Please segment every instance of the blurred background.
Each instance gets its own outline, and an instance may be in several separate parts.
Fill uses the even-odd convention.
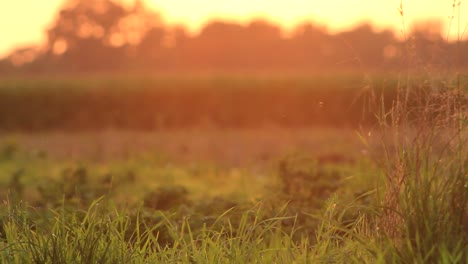
[[[45,149],[49,152],[72,156],[88,148],[100,153],[127,153],[126,149],[156,148],[182,156],[202,156],[211,159],[227,156],[234,160],[242,154],[239,145],[246,149],[253,145],[258,160],[275,150],[305,146],[316,149],[323,136],[332,137],[326,142],[339,142],[359,129],[372,130],[375,118],[373,106],[375,99],[385,94],[386,106],[390,106],[400,82],[407,73],[424,79],[423,85],[434,87],[435,76],[446,75],[468,67],[468,43],[465,32],[467,15],[457,13],[456,1],[376,1],[366,0],[322,2],[310,1],[233,1],[229,0],[209,1],[180,0],[176,1],[50,0],[44,1],[23,0],[3,3],[0,12],[0,31],[2,35],[0,46],[0,129],[2,135],[12,135],[28,147]],[[160,133],[153,137],[141,133]],[[89,140],[83,140],[81,134],[86,134]],[[115,144],[123,146],[109,150]],[[202,130],[210,133],[193,132]],[[204,156],[203,151],[212,153]]]
[[[432,3],[421,1],[406,1],[404,6],[398,1],[377,1],[361,0],[318,3],[314,1],[294,1],[286,3],[282,1],[204,1],[182,0],[175,2],[148,0],[115,1],[107,0],[50,0],[39,3],[29,0],[23,0],[3,4],[0,18],[2,35],[0,53],[3,57],[0,68],[2,75],[17,73],[41,74],[56,73],[80,74],[87,73],[119,73],[150,74],[174,72],[197,73],[253,73],[279,71],[283,72],[330,73],[336,71],[384,71],[401,68],[401,40],[414,38],[418,56],[423,60],[434,58],[434,52],[448,49],[443,41],[456,39],[464,30],[465,21],[460,22],[461,28],[457,31],[459,21],[452,18],[451,1]],[[466,54],[460,54],[463,65],[468,62]]]

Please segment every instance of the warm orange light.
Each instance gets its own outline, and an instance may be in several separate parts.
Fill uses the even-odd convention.
[[[332,1],[314,0],[205,0],[184,0],[172,1],[146,0],[147,4],[161,11],[168,22],[186,24],[191,31],[195,32],[207,22],[213,19],[225,19],[246,22],[257,16],[280,24],[287,30],[305,21],[310,21],[324,25],[332,31],[343,30],[364,22],[372,22],[378,29],[390,27],[399,31],[403,28],[402,19],[398,10],[400,6],[400,0],[336,0]],[[449,22],[448,18],[452,13],[452,0],[443,1],[413,0],[403,0],[404,20],[405,30],[409,30],[415,22],[428,19],[439,20],[447,26]],[[468,2],[461,10],[461,26],[468,24]]]
[[[338,0],[331,1],[317,0],[183,0],[172,1],[151,0],[143,0],[147,5],[160,11],[168,24],[184,24],[192,32],[197,32],[204,24],[213,19],[232,20],[245,23],[254,18],[262,18],[282,25],[287,31],[306,20],[327,26],[330,31],[336,31],[351,27],[364,21],[372,22],[377,28],[392,27],[398,31],[403,29],[403,23],[398,11],[400,0]],[[45,39],[45,31],[53,20],[59,8],[64,4],[65,0],[22,0],[20,1],[3,1],[0,10],[0,29],[2,40],[0,44],[0,57],[15,48],[39,43]],[[452,0],[441,1],[429,0],[403,0],[405,30],[409,31],[415,22],[428,18],[440,20],[445,27],[446,33],[452,13]],[[452,21],[450,31],[453,37],[463,32],[468,22],[468,3],[462,2],[460,24],[457,17]],[[99,29],[90,27],[82,29],[84,35],[100,35]],[[131,4],[136,0],[117,0]],[[455,10],[454,15],[458,16],[458,10]],[[468,32],[464,34],[465,39]],[[95,0],[98,5],[99,0]]]

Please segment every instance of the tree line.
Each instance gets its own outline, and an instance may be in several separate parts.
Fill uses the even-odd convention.
[[[165,24],[160,14],[149,9],[139,0],[131,8],[110,0],[95,1],[90,0],[69,0],[60,10],[53,24],[47,31],[47,41],[44,46],[17,49],[0,62],[0,73],[17,72],[40,73],[66,72],[71,73],[133,71],[137,72],[192,71],[301,71],[378,70],[401,69],[402,65],[417,64],[444,67],[453,66],[455,61],[459,61],[459,66],[468,66],[468,52],[458,52],[462,49],[468,51],[468,40],[458,44],[446,42],[440,33],[430,26],[415,28],[407,37],[408,41],[400,41],[391,30],[375,31],[370,24],[363,24],[350,30],[332,34],[324,27],[309,23],[299,25],[286,37],[279,25],[263,20],[255,20],[245,25],[232,22],[213,21],[205,25],[198,34],[191,36],[183,26],[169,26]]]

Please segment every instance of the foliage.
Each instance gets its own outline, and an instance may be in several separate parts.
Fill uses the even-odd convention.
[[[112,72],[151,72],[155,71],[196,72],[277,72],[332,71],[336,72],[398,69],[401,65],[399,58],[405,51],[405,45],[389,30],[377,31],[367,24],[358,25],[353,29],[337,33],[328,32],[325,27],[307,22],[298,26],[286,37],[279,25],[260,19],[256,19],[245,25],[238,23],[223,21],[210,21],[201,29],[199,34],[192,35],[182,26],[175,27],[166,25],[159,14],[146,7],[142,1],[135,1],[134,6],[126,6],[120,1],[102,0],[98,3],[87,0],[68,0],[57,13],[56,19],[46,33],[47,43],[45,47],[18,48],[5,60],[0,62],[0,72],[9,73],[70,73],[74,74]],[[418,58],[420,64],[438,62],[446,65],[447,60],[442,56],[433,56],[434,51],[452,49],[456,44],[444,40],[439,26],[416,27],[407,37],[414,40],[412,46],[419,51]],[[466,52],[457,54],[462,64],[466,68]],[[461,47],[466,50],[467,42],[463,41]]]

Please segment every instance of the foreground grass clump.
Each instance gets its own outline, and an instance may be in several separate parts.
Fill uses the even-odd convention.
[[[409,83],[402,91],[400,99],[396,101],[390,111],[380,117],[387,137],[391,139],[391,145],[385,145],[385,157],[381,163],[387,179],[386,190],[383,202],[384,208],[381,223],[385,237],[390,242],[388,261],[403,263],[413,262],[422,263],[463,263],[468,257],[467,237],[468,205],[468,178],[466,168],[468,158],[466,144],[467,104],[466,87],[449,80],[436,87],[430,87],[424,84],[428,82]]]
[[[137,212],[129,213],[120,212],[101,199],[93,203],[88,210],[71,212],[64,209],[45,212],[49,218],[34,218],[35,212],[30,209],[9,207],[6,213],[2,214],[2,245],[0,256],[2,263],[168,263],[172,262],[183,263],[293,263],[308,263],[322,259],[324,247],[314,247],[306,238],[296,242],[292,239],[293,233],[298,232],[295,227],[287,234],[281,227],[283,221],[294,221],[294,217],[281,216],[281,210],[278,216],[266,218],[261,207],[246,211],[238,215],[236,223],[228,217],[229,211],[221,215],[210,225],[204,225],[196,230],[192,229],[190,218],[184,218],[176,221],[170,216],[156,211],[151,218],[160,220],[149,225],[149,217]],[[160,236],[164,233],[170,236],[162,243]],[[325,232],[318,236],[327,236],[332,235]],[[325,247],[332,247],[331,243]]]

